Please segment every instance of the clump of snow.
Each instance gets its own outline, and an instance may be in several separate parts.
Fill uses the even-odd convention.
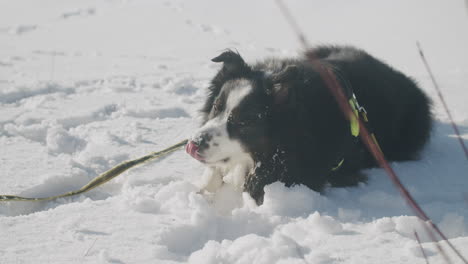
[[[238,208],[243,206],[244,200],[242,196],[239,192],[238,188],[231,184],[224,184],[220,189],[216,191],[217,192],[211,196],[213,197],[206,197],[206,199],[211,200],[215,209],[216,209],[218,213],[222,214],[226,214],[230,213],[233,209]]]
[[[135,78],[134,77],[124,76],[114,76],[106,80],[104,86],[108,92],[128,92],[137,91],[139,87]]]
[[[263,205],[258,209],[275,215],[286,216],[293,216],[295,217],[308,215],[316,210],[322,209],[326,204],[326,199],[316,192],[311,190],[305,186],[302,185],[294,186],[290,188],[285,187],[283,183],[278,182],[265,186],[265,193]]]
[[[278,261],[288,261],[286,263],[293,263],[296,261],[300,261],[303,257],[303,249],[292,240],[280,234],[276,234],[270,239],[251,234],[239,238],[234,241],[224,240],[221,243],[212,241],[208,242],[202,249],[191,254],[188,260],[189,263],[246,263],[281,263]]]
[[[136,110],[128,109],[123,112],[123,114],[134,117],[143,118],[170,118],[189,117],[189,114],[183,109],[179,107],[172,107],[170,108],[151,109],[147,110],[138,109]]]
[[[95,15],[96,11],[95,8],[93,8],[89,7],[91,8],[79,9],[62,13],[61,17],[65,19],[68,19],[72,17],[84,17],[92,15]]]
[[[62,127],[58,126],[56,127],[50,128],[47,130],[46,143],[47,148],[50,153],[66,153],[70,154],[83,149],[86,145],[86,141],[72,135]]]
[[[178,95],[192,95],[199,90],[199,87],[194,86],[194,84],[195,80],[191,77],[183,77],[185,78],[175,80],[171,79],[168,80],[168,83],[165,88],[168,91],[174,93]]]
[[[74,89],[71,87],[65,87],[55,83],[46,82],[48,83],[42,83],[36,84],[32,87],[18,86],[20,87],[11,87],[7,89],[3,89],[0,93],[0,103],[8,104],[17,102],[21,100],[35,96],[51,94],[56,93],[69,94],[74,92]]]
[[[47,127],[48,126],[43,123],[39,124],[27,125],[23,125],[5,124],[4,128],[7,133],[11,135],[21,136],[22,137],[35,141],[41,142],[45,142],[47,135]]]
[[[106,264],[118,263],[122,263],[122,261],[118,259],[110,257],[108,251],[104,249],[103,249],[99,251],[99,263]]]
[[[419,243],[418,242],[413,240],[414,241],[409,241],[405,244],[406,250],[407,250],[409,254],[421,259],[422,260],[426,258],[424,257],[430,257],[436,255],[436,253],[435,249],[432,248],[432,249],[428,247],[423,245],[419,245]]]
[[[59,118],[58,122],[67,128],[76,127],[81,125],[98,121],[102,121],[112,117],[114,113],[118,111],[118,105],[114,104],[109,104],[100,107],[92,111],[88,111],[81,113],[75,113],[68,117]]]
[[[151,213],[155,214],[158,213],[160,206],[160,205],[155,199],[143,198],[136,198],[136,199],[132,205],[130,207],[139,212],[146,213]]]
[[[37,29],[37,25],[28,25],[24,24],[26,25],[18,25],[11,28],[10,27],[9,33],[12,34],[19,35],[27,33],[33,31]]]
[[[396,224],[394,220],[392,218],[388,217],[384,217],[384,218],[377,219],[377,220],[373,222],[374,228],[377,233],[383,233],[396,231]]]
[[[329,216],[322,216],[319,212],[315,212],[305,219],[300,218],[288,223],[281,227],[281,233],[287,236],[296,241],[301,245],[305,246],[317,243],[315,239],[320,238],[324,239],[331,235],[339,234],[343,232],[343,228],[342,224],[337,221],[333,218]]]
[[[429,225],[418,218],[414,216],[400,216],[398,217],[394,217],[395,225],[395,230],[401,234],[408,237],[414,238],[415,236],[414,232],[417,232],[422,242],[428,242],[432,241],[431,238],[427,232],[425,226],[429,227]],[[463,217],[458,216],[455,214],[447,214],[440,223],[435,223],[444,233],[448,238],[453,238],[465,235],[465,225],[463,222]]]

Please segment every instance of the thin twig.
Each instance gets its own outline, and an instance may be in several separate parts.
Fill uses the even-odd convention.
[[[361,130],[360,137],[379,165],[380,167],[384,169],[407,203],[413,210],[417,216],[429,225],[423,225],[431,239],[437,244],[437,239],[434,233],[432,232],[433,230],[438,233],[447,240],[442,233],[426,214],[404,186],[400,180],[396,173],[387,161],[379,147],[373,140],[365,125],[361,119],[359,119],[359,125]],[[324,68],[318,68],[321,76],[335,98],[343,113],[348,113],[344,116],[349,119],[353,114],[352,110],[348,103],[341,87],[339,83],[331,70]],[[448,263],[450,262],[444,250],[440,246],[436,246],[441,254]],[[317,59],[309,51],[308,56],[312,64],[316,64]],[[428,226],[433,228],[429,230]]]
[[[414,230],[414,234],[416,239],[418,243],[423,256],[426,262],[426,264],[429,264],[429,262],[426,254],[424,250],[419,237],[417,232],[415,231],[417,230]]]
[[[295,19],[289,10],[281,0],[276,0],[277,5],[279,6],[280,10],[287,21],[293,29],[298,37],[301,43],[304,47],[308,47],[309,46],[308,42],[306,38]]]
[[[465,0],[465,5],[467,13],[468,13],[468,0]]]
[[[54,81],[55,71],[55,65],[56,53],[54,50],[51,55],[51,60],[50,77],[50,81],[49,81],[50,83]]]
[[[409,206],[417,216],[427,223],[432,229],[429,229],[425,224],[424,226],[432,240],[437,244],[437,240],[432,230],[441,236],[445,240],[450,247],[464,263],[468,264],[468,262],[451,243],[438,227],[431,220],[414,199],[398,177],[387,161],[377,144],[374,142],[361,118],[358,119],[361,131],[360,136],[362,140],[381,168],[385,170],[392,181]],[[319,64],[315,56],[312,52],[306,52],[307,57],[313,66],[316,68],[327,87],[335,98],[346,119],[350,119],[354,114],[349,104],[348,104],[342,88],[331,70],[326,68]],[[286,17],[289,22],[298,33],[298,37],[306,50],[307,51],[309,47],[302,32],[287,8],[282,2],[281,0],[277,0],[278,5]],[[448,262],[450,262],[444,250],[439,245],[438,247],[439,251]]]
[[[417,47],[419,51],[419,54],[422,60],[435,88],[439,98],[450,120],[452,127],[456,134],[463,151],[467,160],[468,160],[468,150],[460,134],[458,127],[454,121],[454,120],[446,102],[439,86],[426,59],[421,46],[419,42],[416,42]]]
[[[86,250],[84,255],[83,258],[87,256],[89,252],[94,246],[98,238],[96,238],[88,249]]]

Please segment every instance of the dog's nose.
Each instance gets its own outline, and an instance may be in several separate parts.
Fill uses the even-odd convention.
[[[212,134],[209,132],[202,132],[204,133],[200,133],[198,137],[194,140],[194,144],[196,144],[200,153],[207,149],[212,138]]]
[[[198,160],[203,162],[204,160],[204,158],[200,155],[199,150],[199,145],[198,145],[193,141],[189,141],[185,148],[187,153],[193,157],[194,158]]]

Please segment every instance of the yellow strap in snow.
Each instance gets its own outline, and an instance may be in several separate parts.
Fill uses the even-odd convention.
[[[154,152],[140,158],[124,162],[105,172],[100,175],[92,180],[87,184],[78,190],[73,191],[63,194],[54,196],[38,198],[30,198],[12,195],[0,195],[0,202],[15,201],[47,201],[65,197],[72,196],[84,193],[97,187],[107,182],[121,174],[127,170],[138,165],[145,163],[151,160],[165,156],[175,151],[181,147],[187,144],[187,140],[183,140],[183,141],[163,150],[158,152]]]

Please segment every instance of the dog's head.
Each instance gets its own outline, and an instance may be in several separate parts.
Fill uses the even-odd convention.
[[[288,101],[289,95],[290,80],[297,74],[297,67],[291,65],[283,67],[277,71],[267,73],[263,70],[255,69],[246,64],[240,55],[232,51],[227,51],[212,59],[213,62],[222,62],[223,66],[212,81],[210,92],[202,112],[204,116],[203,125],[193,136],[186,149],[189,154],[196,159],[211,166],[225,166],[240,162],[257,154],[267,152],[270,144],[270,129],[271,115],[279,105],[284,105]]]

